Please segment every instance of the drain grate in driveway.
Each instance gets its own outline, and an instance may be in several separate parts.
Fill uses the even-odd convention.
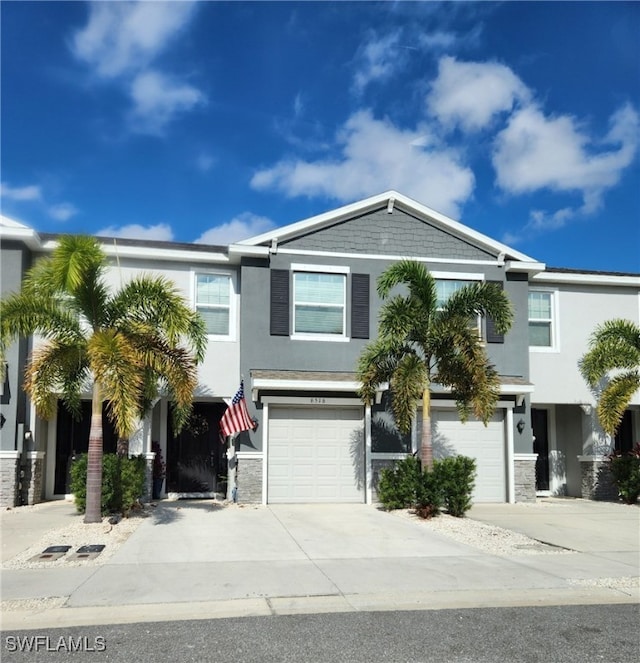
[[[40,554],[36,555],[29,559],[30,562],[55,561],[67,553],[67,552],[72,547],[68,545],[54,545],[47,548]]]
[[[78,561],[94,559],[104,550],[105,546],[104,544],[95,544],[91,545],[86,545],[79,548],[76,553],[70,555],[69,559],[73,561]]]

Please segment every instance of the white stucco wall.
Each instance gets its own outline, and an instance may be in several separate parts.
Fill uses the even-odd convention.
[[[232,330],[231,339],[219,340],[214,337],[209,337],[208,348],[204,362],[199,367],[199,384],[194,398],[228,398],[233,396],[238,389],[240,377],[239,316],[240,308],[237,275],[237,270],[233,267],[225,264],[205,263],[194,264],[185,262],[163,261],[159,259],[139,260],[121,257],[118,261],[110,259],[112,265],[106,275],[107,284],[116,290],[142,273],[153,276],[164,276],[174,283],[190,305],[195,308],[194,295],[194,281],[196,271],[203,272],[220,271],[232,274],[235,293],[232,309]],[[36,347],[42,339],[35,339]]]
[[[589,338],[597,324],[613,318],[626,318],[640,324],[640,290],[636,287],[619,287],[608,285],[582,285],[535,282],[531,287],[552,291],[557,299],[555,307],[556,317],[556,347],[552,349],[530,348],[530,375],[535,387],[533,403],[594,404],[595,400],[578,369],[578,361],[587,350]],[[632,403],[640,405],[640,395],[636,394]]]

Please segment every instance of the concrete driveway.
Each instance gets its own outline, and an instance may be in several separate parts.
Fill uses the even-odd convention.
[[[558,553],[509,557],[493,555],[452,540],[417,522],[364,505],[319,505],[223,506],[197,502],[162,502],[106,564],[97,567],[4,570],[2,580],[3,600],[22,600],[40,597],[64,597],[63,606],[44,611],[30,610],[2,614],[6,628],[102,623],[240,615],[285,614],[300,612],[413,609],[486,606],[622,602],[638,601],[637,589],[622,589],[593,581],[604,578],[638,575],[638,563],[631,550],[619,551],[613,539],[607,551],[568,553],[559,549]],[[521,510],[523,518],[539,524],[536,506]],[[510,519],[515,515],[506,510],[491,517]],[[565,523],[576,522],[575,513],[566,510]],[[483,515],[474,507],[473,517]]]

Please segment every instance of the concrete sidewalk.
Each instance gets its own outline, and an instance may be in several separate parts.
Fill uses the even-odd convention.
[[[483,606],[638,602],[638,587],[616,584],[616,579],[638,576],[640,540],[636,507],[597,503],[550,505],[477,505],[470,516],[488,522],[500,521],[534,538],[555,536],[556,554],[499,556],[485,553],[436,533],[418,522],[388,514],[366,505],[327,505],[217,506],[209,502],[187,502],[162,502],[104,566],[88,567],[3,570],[2,575],[2,601],[12,601],[11,610],[3,612],[3,629],[29,628],[212,617],[334,611],[424,609]],[[28,601],[45,597],[50,599],[49,610]],[[47,507],[63,521],[65,506]],[[574,554],[565,552],[575,543],[581,543]]]

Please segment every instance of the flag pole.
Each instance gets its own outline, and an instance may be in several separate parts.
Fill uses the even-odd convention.
[[[228,467],[227,490],[227,494],[226,498],[228,502],[237,503],[237,467],[238,461],[235,448],[235,441],[238,434],[233,434],[228,437],[229,445],[227,451]]]

